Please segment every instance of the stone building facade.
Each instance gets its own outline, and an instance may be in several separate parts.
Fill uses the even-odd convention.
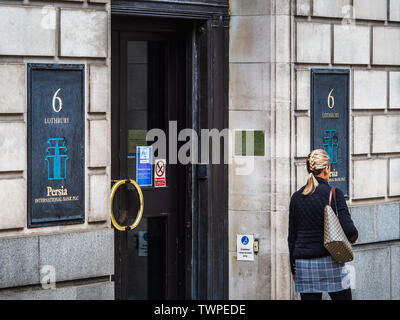
[[[87,1],[45,2],[27,1],[1,1],[0,6],[0,154],[0,261],[0,298],[20,299],[114,299],[114,286],[110,277],[114,272],[114,237],[109,216],[110,164],[110,80],[110,2],[102,0]],[[66,64],[83,64],[85,68],[85,178],[85,221],[81,224],[62,226],[28,228],[27,219],[27,151],[27,63]],[[53,266],[55,271],[56,290],[42,290],[42,284],[53,276],[47,266]]]
[[[350,69],[350,197],[347,203],[360,236],[355,251],[354,269],[355,281],[354,299],[399,299],[400,246],[399,163],[399,142],[400,124],[399,105],[400,1],[394,0],[297,0],[255,1],[233,0],[230,35],[230,99],[229,112],[231,128],[266,130],[266,152],[264,157],[256,157],[253,175],[243,178],[230,171],[229,215],[230,227],[230,299],[283,299],[298,298],[291,284],[287,244],[288,208],[291,194],[305,184],[307,177],[305,162],[310,149],[311,121],[311,68]],[[253,264],[236,260],[235,234],[253,233],[260,241],[260,251]]]
[[[121,1],[99,0],[41,1],[22,0],[18,1],[0,1],[0,267],[0,299],[121,299],[153,296],[175,299],[179,297],[211,299],[227,297],[227,206],[227,166],[220,166],[209,170],[205,177],[197,180],[195,165],[180,169],[187,182],[180,185],[194,187],[193,194],[184,194],[185,188],[177,198],[177,176],[166,176],[171,188],[171,196],[162,191],[163,199],[171,202],[175,210],[168,221],[160,199],[145,197],[144,219],[151,203],[160,205],[151,214],[152,224],[161,246],[148,249],[157,251],[153,257],[158,262],[147,264],[147,246],[137,250],[136,242],[150,223],[142,223],[139,233],[130,233],[129,245],[126,234],[113,229],[110,214],[110,197],[112,180],[128,178],[128,174],[120,177],[120,154],[116,154],[113,170],[112,144],[116,150],[120,147],[119,135],[122,131],[128,141],[128,129],[119,129],[120,104],[114,104],[114,130],[112,126],[112,85],[111,60],[120,61],[118,53],[123,46],[129,56],[120,72],[126,76],[126,69],[131,72],[122,85],[131,86],[128,91],[138,90],[143,102],[147,103],[144,81],[147,77],[156,83],[160,93],[168,87],[168,100],[159,101],[158,108],[162,105],[181,117],[186,110],[178,112],[170,97],[176,94],[175,101],[181,102],[190,97],[194,108],[205,113],[199,118],[206,127],[222,129],[227,127],[227,99],[228,9],[228,0],[191,1]],[[30,174],[32,158],[29,141],[37,132],[30,133],[32,105],[29,95],[32,83],[29,74],[31,64],[51,65],[60,68],[66,65],[83,66],[84,118],[84,144],[78,147],[84,150],[84,176],[78,179],[84,186],[83,221],[68,223],[60,220],[58,211],[50,212],[53,220],[47,225],[31,225],[29,207],[31,199],[29,192],[36,185]],[[48,191],[38,203],[56,202],[65,190],[62,186],[58,191]],[[172,89],[180,81],[197,82],[193,86],[187,85],[187,95],[183,99]],[[53,98],[39,106],[44,108],[53,106],[54,112],[59,112],[63,98],[54,93]],[[141,127],[129,127],[130,150],[134,142],[131,134],[142,134],[145,121],[136,121]],[[170,82],[161,83],[168,77],[154,76],[164,62]],[[193,204],[177,204],[177,199],[194,199],[198,195],[203,200]],[[214,201],[216,187],[223,193],[221,202]],[[141,100],[133,95],[126,94],[127,104]],[[136,116],[141,119],[147,110],[142,104]],[[147,265],[157,272],[146,277]],[[175,219],[178,209],[183,218],[174,225]],[[167,61],[163,59],[167,44],[170,49]],[[44,147],[39,163],[43,164],[46,152]],[[159,195],[155,187],[146,194]],[[124,153],[124,160],[135,158],[131,151],[129,157]],[[191,73],[184,74],[179,70],[187,67]],[[222,68],[210,68],[208,64],[218,64]],[[187,234],[176,239],[178,231]],[[180,55],[186,54],[187,66]],[[213,108],[214,100],[222,108]],[[189,25],[193,32],[180,27]],[[199,96],[191,96],[192,88]],[[121,115],[121,123],[129,118]],[[140,144],[146,145],[140,135]],[[190,40],[194,44],[186,48]],[[161,233],[168,227],[169,233]],[[146,73],[151,67],[153,74]],[[51,180],[49,173],[44,179]],[[179,57],[180,65],[174,62]],[[135,38],[139,32],[143,37]],[[168,249],[162,248],[168,242]],[[137,104],[132,109],[137,112]]]
[[[213,219],[222,209],[209,209],[214,198],[201,204],[211,224],[204,227],[210,231],[227,234],[227,244],[195,236],[192,241],[204,241],[197,251],[211,267],[202,266],[199,270],[213,279],[197,277],[195,281],[207,283],[203,298],[255,299],[297,299],[290,274],[287,240],[289,202],[292,193],[306,183],[305,161],[311,147],[311,68],[350,69],[350,175],[350,194],[348,205],[360,236],[355,249],[355,299],[400,299],[400,139],[400,0],[231,0],[229,31],[229,62],[229,87],[219,86],[229,97],[229,129],[237,131],[262,131],[264,139],[263,153],[256,156],[237,155],[233,150],[226,176],[222,175],[221,186],[226,182],[229,186],[226,217]],[[114,299],[115,247],[114,231],[110,221],[111,141],[111,96],[112,0],[29,1],[0,1],[0,299]],[[27,218],[28,161],[27,70],[29,63],[58,64],[81,64],[85,66],[85,218],[82,224],[29,228]],[[237,261],[236,238],[237,234],[253,234],[259,241],[259,251],[253,261]],[[220,0],[198,1],[161,1],[148,1],[153,4],[206,3],[213,7],[228,8],[228,1]],[[43,280],[51,276],[48,266],[55,267],[56,290],[42,290]],[[217,245],[227,256],[228,276],[223,277],[225,260],[218,254],[207,250]],[[216,15],[208,26],[225,28],[223,19]],[[214,190],[202,180],[197,190]],[[221,44],[225,36],[219,32],[212,40]],[[239,174],[241,166],[253,168],[249,174]],[[206,33],[202,26],[197,36],[201,41]],[[190,264],[195,265],[199,262],[193,253]],[[153,11],[163,16],[163,6]],[[219,229],[212,227],[212,222],[220,222]],[[195,290],[187,284],[189,295]]]

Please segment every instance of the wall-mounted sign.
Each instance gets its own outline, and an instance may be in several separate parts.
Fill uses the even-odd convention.
[[[29,227],[78,223],[82,223],[84,219],[85,188],[84,183],[85,146],[84,69],[82,65],[28,64],[28,223]]]
[[[136,147],[139,146],[146,145],[147,143],[146,138],[147,130],[143,130],[129,129],[128,132],[128,154],[134,155],[136,151]]]
[[[148,232],[146,231],[139,231],[138,234],[138,256],[145,257],[149,256],[148,255]]]
[[[235,133],[235,156],[265,156],[265,132],[259,130],[253,131],[249,130],[243,131],[245,130],[236,130]]]
[[[311,74],[312,87],[311,134],[311,145],[312,149],[323,149],[327,151],[331,160],[331,175],[329,181],[330,185],[338,188],[342,190],[347,199],[349,196],[349,82],[350,70],[328,69],[312,69]]]
[[[155,161],[154,170],[154,186],[157,187],[166,187],[166,160],[164,159],[159,159]]]
[[[136,182],[141,186],[152,186],[152,146],[137,146],[136,155],[137,164],[136,167]]]
[[[254,248],[253,250],[254,242],[254,235],[237,235],[237,260],[240,261],[254,261]]]

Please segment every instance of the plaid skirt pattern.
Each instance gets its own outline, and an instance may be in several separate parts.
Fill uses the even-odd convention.
[[[295,285],[295,289],[297,293],[309,293],[332,292],[338,292],[350,288],[351,284],[349,274],[350,270],[346,266],[346,264],[339,264],[330,256],[312,259],[295,259],[296,266]]]

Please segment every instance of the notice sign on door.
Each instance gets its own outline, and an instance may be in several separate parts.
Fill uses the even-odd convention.
[[[155,170],[154,179],[154,186],[157,187],[166,187],[166,160],[164,159],[159,159],[155,161],[155,167],[154,172]]]
[[[237,260],[240,261],[254,261],[254,252],[253,248],[254,242],[254,235],[237,235]]]
[[[150,146],[137,146],[136,151],[137,156],[136,177],[136,181],[139,185],[140,186],[152,186],[152,147]]]

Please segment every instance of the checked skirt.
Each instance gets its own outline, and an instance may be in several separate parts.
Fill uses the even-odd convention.
[[[350,271],[345,264],[337,263],[330,255],[325,257],[310,259],[296,259],[295,289],[297,293],[309,293],[332,292],[338,292],[349,288],[351,284],[350,281]]]

